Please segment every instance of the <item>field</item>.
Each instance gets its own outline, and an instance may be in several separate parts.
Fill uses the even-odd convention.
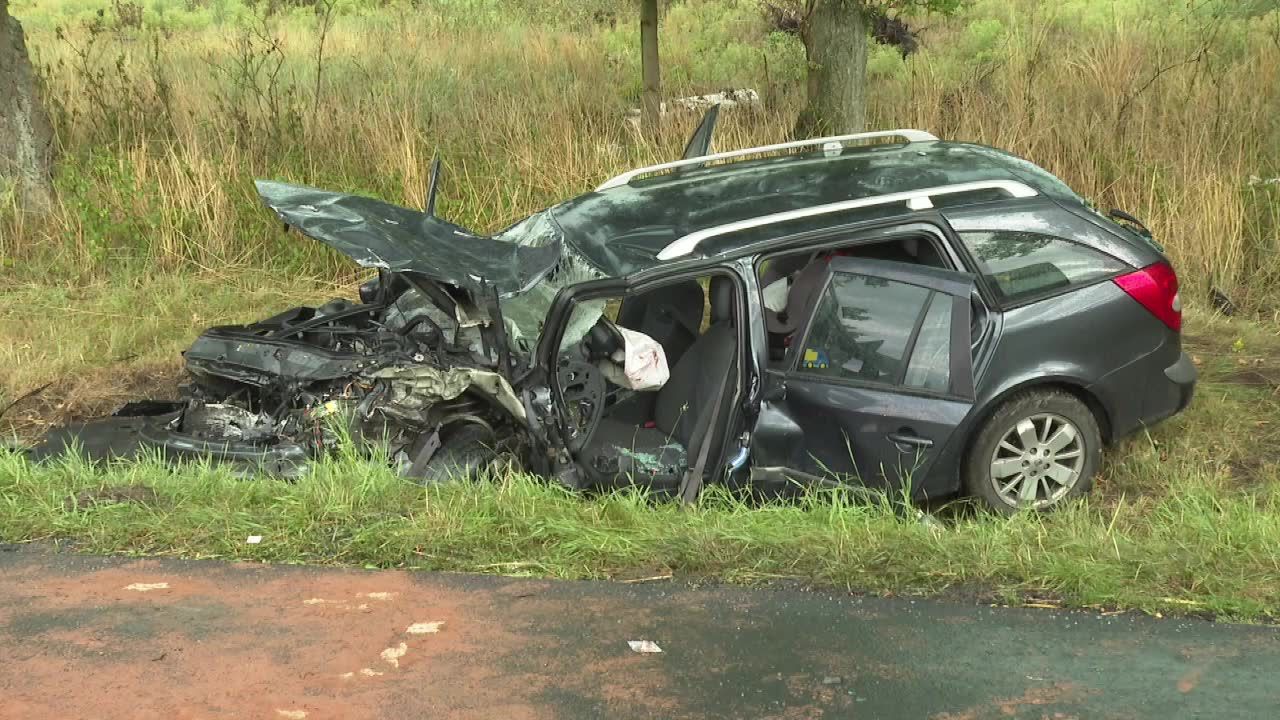
[[[871,127],[915,127],[1007,148],[1055,172],[1102,208],[1120,207],[1146,220],[1181,272],[1188,344],[1204,376],[1199,397],[1186,415],[1111,449],[1091,501],[1062,513],[1007,522],[946,510],[942,530],[826,496],[799,507],[752,508],[718,496],[690,514],[635,496],[574,499],[514,475],[490,485],[425,492],[391,478],[378,466],[346,458],[298,485],[239,481],[205,468],[175,474],[149,463],[100,471],[76,463],[42,469],[0,455],[0,542],[63,537],[94,549],[583,576],[660,571],[742,581],[785,578],[901,592],[963,588],[1066,602],[1260,617],[1280,612],[1280,398],[1280,181],[1280,102],[1280,13],[1267,2],[1171,4],[1154,0],[979,0],[954,18],[918,18],[922,50],[905,62],[892,48],[875,47],[871,58]],[[253,319],[294,303],[350,293],[361,275],[317,244],[282,232],[253,194],[252,178],[266,177],[364,193],[412,206],[422,204],[431,157],[445,160],[440,214],[465,226],[491,231],[633,165],[677,157],[696,116],[673,115],[654,143],[635,136],[623,116],[638,103],[639,75],[632,4],[463,0],[420,4],[340,2],[330,15],[284,4],[155,0],[150,3],[10,0],[43,73],[59,144],[58,205],[48,217],[23,216],[0,191],[0,430],[24,439],[59,421],[108,411],[124,397],[172,392],[182,348],[207,325]],[[769,28],[754,1],[689,0],[668,5],[662,28],[665,93],[677,96],[732,87],[756,87],[762,104],[722,114],[720,147],[784,140],[802,101],[803,54],[797,40]],[[69,498],[127,485],[152,488],[145,502],[75,504]],[[242,545],[247,533],[273,538],[260,549]]]

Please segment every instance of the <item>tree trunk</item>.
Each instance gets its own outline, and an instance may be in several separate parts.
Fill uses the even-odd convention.
[[[8,13],[8,0],[0,0],[0,187],[12,183],[23,207],[29,210],[42,211],[48,208],[52,197],[51,175],[52,131],[40,100],[35,76],[28,57],[21,25]]]
[[[862,132],[865,127],[865,90],[868,42],[867,19],[860,0],[813,0],[813,5],[801,28],[807,63],[807,104],[798,117],[794,133],[797,138]]]
[[[660,113],[661,97],[658,36],[658,0],[641,0],[640,35],[643,86],[642,109],[642,124],[645,132],[651,137],[656,137]]]

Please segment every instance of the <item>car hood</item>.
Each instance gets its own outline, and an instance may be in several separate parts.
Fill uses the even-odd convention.
[[[266,204],[288,225],[350,257],[361,266],[399,272],[417,273],[432,279],[472,290],[479,290],[486,284],[496,287],[501,295],[508,296],[526,291],[559,263],[562,247],[558,238],[539,246],[522,245],[477,234],[426,213],[359,196],[272,181],[259,180],[254,184]]]

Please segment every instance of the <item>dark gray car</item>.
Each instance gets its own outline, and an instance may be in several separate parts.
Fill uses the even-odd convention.
[[[267,204],[291,226],[378,271],[357,302],[336,300],[317,308],[297,308],[253,325],[210,329],[186,355],[193,385],[179,401],[130,406],[113,418],[61,429],[34,453],[55,454],[74,440],[100,454],[129,454],[150,446],[175,456],[208,455],[266,470],[296,469],[333,447],[329,418],[340,417],[357,438],[377,438],[407,475],[432,481],[473,472],[500,453],[576,489],[640,484],[694,498],[705,479],[776,494],[814,485],[859,484],[923,499],[969,494],[1000,511],[1048,508],[1089,489],[1104,445],[1180,411],[1191,399],[1197,373],[1181,349],[1178,280],[1167,258],[1137,221],[1119,212],[1123,225],[1101,215],[1050,173],[1002,151],[903,129],[710,154],[710,119],[681,160],[625,173],[594,191],[535,214],[491,238],[480,236],[421,212],[362,198],[276,183],[258,184]],[[661,386],[632,387],[622,375],[636,343],[660,346]]]

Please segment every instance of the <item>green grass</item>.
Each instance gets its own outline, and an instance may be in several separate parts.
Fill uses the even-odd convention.
[[[1215,613],[1249,619],[1276,612],[1280,524],[1275,491],[1223,497],[1205,477],[1178,477],[1162,496],[1147,504],[1121,501],[1108,508],[1082,503],[1046,517],[1023,515],[1010,520],[960,515],[937,529],[895,513],[885,504],[857,504],[830,492],[790,504],[749,505],[715,491],[689,510],[633,492],[585,498],[513,472],[499,482],[421,488],[396,477],[380,465],[347,458],[325,463],[297,483],[239,479],[215,467],[189,467],[180,471],[149,461],[96,470],[75,459],[37,467],[11,454],[0,458],[0,541],[67,539],[86,551],[587,578],[666,568],[681,576],[749,583],[791,578],[822,585],[901,593],[986,588],[1010,598],[1049,595],[1069,604]],[[96,503],[84,499],[95,491],[145,485],[156,496],[140,502]],[[261,545],[245,544],[248,535],[263,535]]]
[[[823,495],[789,506],[752,507],[715,494],[691,512],[633,494],[582,499],[514,474],[495,484],[422,490],[396,479],[376,463],[339,458],[300,483],[235,479],[211,467],[173,470],[151,462],[98,469],[76,462],[34,468],[15,456],[0,456],[0,540],[66,539],[87,550],[587,577],[669,568],[682,575],[748,582],[776,578],[890,592],[981,591],[1008,597],[1059,597],[1068,603],[1219,613],[1252,618],[1279,613],[1280,337],[1274,279],[1280,271],[1276,192],[1244,185],[1247,177],[1276,175],[1275,67],[1280,14],[1208,20],[1218,2],[1172,13],[1158,0],[1070,0],[1055,4],[981,0],[956,18],[921,20],[923,51],[905,63],[892,48],[872,46],[870,120],[873,127],[924,127],[946,136],[1004,146],[1047,167],[1105,207],[1118,206],[1143,216],[1176,259],[1189,309],[1188,345],[1204,373],[1199,395],[1187,414],[1110,449],[1089,502],[1050,516],[1003,520],[949,512],[939,533],[887,510]],[[352,269],[316,244],[284,234],[253,192],[252,177],[269,177],[364,193],[419,207],[431,156],[445,157],[441,215],[489,231],[634,165],[677,157],[697,117],[675,117],[654,144],[635,137],[621,120],[640,92],[631,5],[620,0],[535,3],[495,0],[379,5],[344,0],[326,47],[323,82],[315,88],[316,17],[305,9],[252,22],[243,2],[146,0],[143,30],[121,26],[109,11],[105,31],[86,28],[106,0],[14,1],[42,70],[60,149],[57,209],[46,219],[26,216],[0,197],[0,408],[51,382],[0,417],[0,433],[33,437],[49,423],[109,412],[122,398],[171,392],[184,346],[205,326],[263,317],[291,305],[351,293]],[[662,24],[664,79],[670,96],[748,85],[762,91],[762,108],[724,113],[717,143],[730,148],[783,140],[801,99],[804,56],[796,39],[769,31],[751,0],[671,4]],[[66,506],[78,493],[125,485],[154,488],[156,502]],[[258,30],[280,41],[281,83],[226,71],[267,59],[271,51]],[[1209,286],[1225,289],[1255,322],[1207,316]],[[1203,62],[1170,67],[1203,45],[1210,49]],[[267,536],[260,547],[243,544],[249,533]]]
[[[420,207],[431,157],[445,159],[439,213],[465,226],[489,232],[625,169],[678,156],[698,116],[677,112],[651,142],[636,136],[623,119],[640,93],[633,4],[619,0],[455,0],[426,3],[344,1],[322,47],[316,14],[304,6],[259,18],[266,8],[296,5],[225,0],[147,0],[141,29],[119,17],[129,4],[96,0],[14,1],[14,13],[28,24],[27,42],[40,71],[58,147],[57,207],[43,220],[20,214],[0,192],[0,266],[26,277],[103,278],[125,266],[135,273],[270,264],[341,282],[347,266],[284,238],[253,192],[251,178],[266,177],[367,194]],[[1104,208],[1121,207],[1144,219],[1177,262],[1188,302],[1205,299],[1215,285],[1251,308],[1273,307],[1279,240],[1274,192],[1247,185],[1249,176],[1273,177],[1280,166],[1277,102],[1280,13],[1226,13],[1218,1],[1175,8],[1160,0],[1074,0],[1056,3],[979,0],[954,17],[914,18],[922,49],[906,61],[890,47],[872,44],[868,104],[870,128],[921,127],[948,139],[981,142],[1008,149],[1050,170]],[[661,32],[664,93],[673,97],[748,86],[761,92],[760,106],[722,113],[716,147],[742,147],[786,140],[803,100],[805,63],[800,41],[766,24],[757,0],[666,3]]]
[[[576,495],[513,471],[491,482],[424,489],[398,478],[383,463],[351,457],[335,457],[298,482],[238,478],[215,466],[175,468],[151,461],[96,468],[74,458],[37,467],[16,454],[0,455],[0,542],[67,540],[78,550],[380,567],[397,567],[577,578],[673,572],[679,577],[753,583],[784,579],[858,590],[901,593],[957,592],[1018,602],[1031,596],[1077,606],[1129,608],[1257,619],[1280,615],[1280,451],[1276,445],[1277,385],[1259,380],[1279,376],[1280,340],[1270,325],[1192,316],[1187,343],[1204,375],[1197,401],[1184,415],[1111,448],[1090,499],[1047,516],[1025,514],[1009,520],[944,507],[940,527],[926,525],[886,504],[855,503],[840,494],[817,494],[790,504],[753,505],[714,490],[691,510],[632,491],[602,496]],[[123,487],[148,487],[156,496],[118,503],[85,501],[92,495],[109,499]],[[261,545],[245,544],[248,535],[264,535]]]

